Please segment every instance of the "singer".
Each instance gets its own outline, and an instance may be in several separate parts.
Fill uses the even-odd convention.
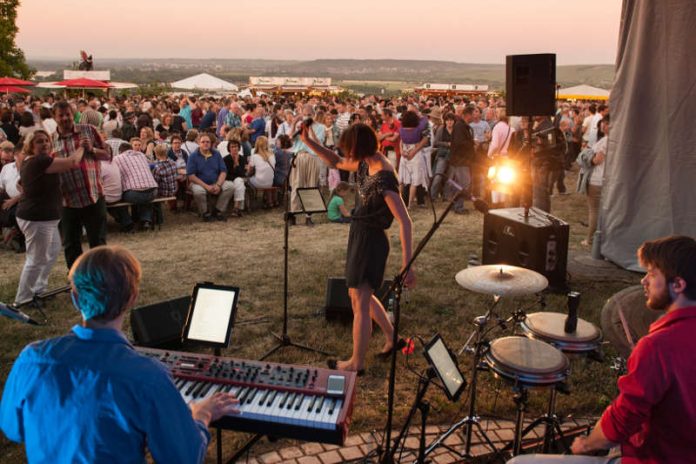
[[[573,454],[587,454],[621,444],[621,464],[646,463],[696,463],[696,369],[696,339],[693,335],[696,330],[696,242],[692,237],[674,236],[643,243],[638,252],[639,262],[648,271],[642,281],[648,308],[665,311],[664,315],[650,326],[650,332],[638,342],[627,362],[628,373],[618,379],[619,395],[605,411],[590,435],[576,438],[572,446]],[[508,463],[582,463],[587,464],[616,462],[614,458],[602,458],[563,456],[542,456],[528,455],[515,458]]]
[[[399,224],[403,268],[409,262],[412,254],[412,223],[403,201],[398,192],[398,184],[394,169],[385,156],[377,151],[378,143],[374,130],[366,124],[358,123],[346,129],[341,136],[339,146],[346,156],[342,157],[318,143],[315,139],[312,129],[303,124],[301,135],[302,142],[332,168],[356,172],[358,193],[349,233],[346,267],[346,280],[354,314],[353,329],[353,350],[351,358],[345,361],[328,360],[329,367],[363,373],[368,345],[371,334],[371,317],[378,324],[386,339],[380,355],[387,358],[392,350],[400,347],[393,347],[393,327],[384,308],[373,292],[381,286],[390,247],[386,232],[395,218]],[[415,274],[412,267],[404,278],[404,286],[411,287],[415,286]],[[399,339],[399,345],[405,343]]]
[[[0,427],[9,440],[25,444],[28,462],[144,462],[146,447],[156,462],[177,463],[203,463],[210,438],[207,428],[210,422],[235,411],[237,401],[232,395],[219,393],[187,407],[162,364],[135,352],[121,329],[126,314],[136,301],[141,274],[140,264],[130,252],[123,248],[99,246],[80,256],[72,267],[69,276],[74,304],[83,316],[83,324],[74,326],[69,335],[29,344],[15,362],[5,385],[0,410]]]

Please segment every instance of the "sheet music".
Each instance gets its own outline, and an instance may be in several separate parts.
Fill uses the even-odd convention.
[[[197,292],[195,305],[193,309],[191,321],[188,336],[189,339],[219,343],[224,343],[232,314],[235,295],[235,291],[204,288],[199,288]]]

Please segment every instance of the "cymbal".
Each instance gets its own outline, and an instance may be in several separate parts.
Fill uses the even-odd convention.
[[[547,278],[533,270],[504,264],[496,264],[492,265],[484,265],[467,268],[458,272],[455,278],[458,284],[465,288],[474,292],[502,296],[515,296],[533,294],[544,290],[548,285]]]

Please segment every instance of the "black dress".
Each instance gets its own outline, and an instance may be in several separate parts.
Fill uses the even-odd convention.
[[[381,288],[390,247],[386,231],[391,225],[394,218],[384,198],[384,191],[392,191],[398,194],[398,182],[394,172],[383,170],[371,176],[366,162],[361,160],[356,174],[358,187],[356,205],[352,217],[347,250],[346,273],[346,283],[349,288],[357,288],[366,281],[373,290]]]

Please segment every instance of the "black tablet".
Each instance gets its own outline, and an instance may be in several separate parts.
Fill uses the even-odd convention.
[[[424,355],[430,365],[435,371],[442,383],[448,398],[452,401],[457,401],[463,391],[466,387],[466,382],[451,353],[445,344],[441,336],[438,334],[425,346]]]
[[[297,188],[297,193],[302,206],[302,212],[309,214],[318,213],[323,213],[327,212],[327,207],[319,188]]]
[[[236,313],[239,292],[239,288],[211,283],[197,283],[194,287],[183,336],[185,341],[189,341],[220,348],[227,348],[230,342],[232,329]]]

